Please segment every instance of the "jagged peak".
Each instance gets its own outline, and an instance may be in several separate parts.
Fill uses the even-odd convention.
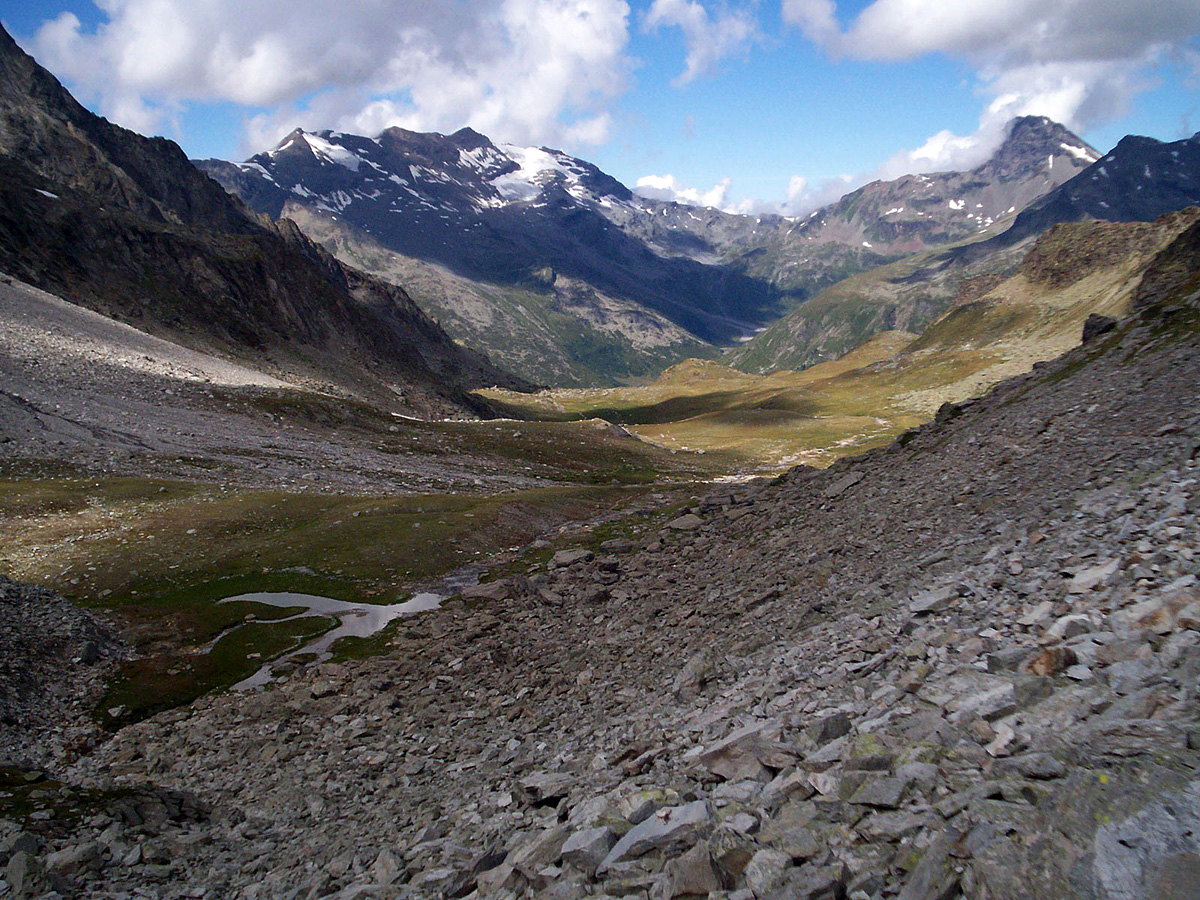
[[[1013,119],[1009,123],[1006,138],[997,153],[1003,153],[1007,149],[1034,149],[1039,145],[1047,152],[1061,152],[1063,145],[1086,151],[1094,158],[1099,158],[1100,154],[1084,140],[1060,123],[1043,116],[1026,116]]]
[[[487,147],[495,147],[494,143],[486,136],[469,127],[464,127],[448,136],[449,141],[462,149],[472,150]]]
[[[275,149],[279,149],[291,142],[303,138],[307,133],[302,127],[296,127],[276,145]]]
[[[1045,116],[1023,116],[1011,119],[1007,126],[1005,139],[988,160],[977,171],[1000,177],[1024,177],[1031,173],[1046,170],[1047,160],[1064,157],[1072,160],[1081,169],[1095,162],[1102,154],[1063,125]]]
[[[265,153],[266,156],[274,156],[282,152],[295,148],[305,148],[311,151],[306,140],[308,133],[303,128],[297,127],[277,143],[275,147]]]

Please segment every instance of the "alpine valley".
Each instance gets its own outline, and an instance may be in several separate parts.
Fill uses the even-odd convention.
[[[746,216],[640,197],[592,165],[553,149],[505,146],[467,128],[447,136],[389,129],[376,136],[297,131],[246,162],[190,161],[174,142],[135,134],[91,113],[0,28],[0,900],[1195,900],[1200,867],[1200,136],[1171,143],[1129,136],[1103,154],[1047,118],[1015,118],[994,155],[975,168],[871,183],[804,217]]]
[[[1026,118],[1012,122],[1007,139],[988,162],[973,170],[872,183],[801,220],[770,216],[749,217],[642,198],[586,162],[545,148],[498,146],[468,128],[449,136],[390,129],[377,137],[295,131],[275,148],[238,165],[209,160],[197,164],[261,213],[295,220],[307,235],[344,261],[402,285],[456,337],[530,380],[559,385],[609,383],[654,373],[688,356],[716,356],[722,348],[753,335],[830,284],[921,250],[996,232],[1011,222],[1014,214],[1086,169],[1099,155],[1080,139],[1046,119]],[[905,308],[875,327],[922,327],[948,306],[935,300]],[[806,340],[798,353],[821,353],[832,327]],[[872,332],[861,328],[854,336],[861,344]]]

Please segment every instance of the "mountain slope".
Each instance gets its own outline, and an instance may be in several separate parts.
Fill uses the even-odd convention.
[[[399,288],[343,266],[288,224],[266,225],[191,165],[177,146],[163,139],[148,139],[111,124],[83,109],[50,74],[25,55],[6,32],[0,36],[0,269],[92,309],[190,345],[253,361],[260,367],[379,398],[421,413],[484,410],[467,389],[500,381],[523,384],[452,341]]]
[[[878,331],[899,327],[918,330],[958,299],[974,297],[1014,271],[1035,238],[1057,224],[1083,221],[1146,222],[1200,203],[1200,142],[1198,138],[1169,143],[1133,136],[1125,138],[1108,154],[1019,213],[1007,230],[983,240],[964,242],[954,248],[928,250],[899,263],[851,278],[830,288],[774,324],[728,357],[730,363],[745,370],[758,372],[809,365],[845,352]]]
[[[1020,214],[1007,232],[973,249],[974,253],[990,252],[991,247],[1014,243],[1032,234],[1039,233],[1058,223],[1089,220],[1112,221],[1151,221],[1166,213],[1200,203],[1200,137],[1199,133],[1191,138],[1168,143],[1144,136],[1127,136],[1111,151],[1086,170],[1033,203]]]
[[[240,195],[255,209],[277,218],[293,203],[349,224],[397,254],[435,263],[477,281],[549,288],[558,276],[578,281],[605,295],[648,309],[704,341],[725,341],[778,314],[777,293],[746,277],[685,258],[663,258],[613,224],[606,211],[636,202],[629,190],[588,163],[551,150],[497,145],[468,128],[447,136],[390,128],[375,138],[328,132],[310,134],[297,130],[274,149],[239,165],[204,160],[197,164]]]
[[[450,604],[401,625],[376,644],[380,657],[290,669],[264,692],[231,692],[121,731],[62,778],[85,787],[192,791],[216,809],[210,816],[151,815],[133,836],[91,815],[46,848],[43,859],[77,861],[99,842],[122,852],[138,838],[172,849],[171,865],[79,866],[80,894],[184,893],[204,886],[221,895],[322,896],[646,896],[731,895],[767,898],[1192,898],[1200,849],[1197,724],[1196,461],[1200,415],[1182,399],[1200,394],[1195,297],[1168,296],[1107,336],[882,449],[824,472],[798,468],[782,479],[713,487],[672,527],[673,508],[613,532],[562,534],[573,563],[533,568],[490,585],[494,600]],[[1161,318],[1190,320],[1191,329],[1164,335]],[[1194,259],[1195,231],[1180,249]]]
[[[1124,317],[1137,306],[1137,297],[1183,291],[1200,265],[1200,256],[1188,266],[1164,267],[1163,251],[1200,219],[1200,208],[1192,208],[1149,223],[1066,223],[1039,237],[1011,276],[986,279],[962,295],[920,335],[887,330],[838,358],[798,371],[778,371],[766,376],[743,373],[714,362],[691,361],[677,365],[649,384],[607,390],[545,391],[529,395],[488,392],[497,403],[540,418],[603,418],[625,426],[646,440],[672,449],[734,454],[748,465],[770,470],[802,463],[819,467],[892,440],[907,429],[931,419],[943,404],[973,398],[1003,379],[1027,372],[1035,365],[1062,355],[1082,341],[1090,316],[1103,316],[1092,325]],[[1146,287],[1153,277],[1160,287]]]
[[[504,368],[541,383],[568,386],[607,384],[655,374],[681,357],[713,356],[717,350],[655,311],[605,293],[583,281],[546,269],[517,284],[472,279],[436,263],[393,252],[370,234],[305,205],[288,202],[283,211],[309,237],[344,262],[399,285],[460,342],[485,349],[491,359]]]
[[[516,371],[557,384],[604,383],[652,373],[685,356],[712,355],[710,344],[729,344],[762,328],[827,285],[923,247],[978,233],[1069,177],[1097,154],[1073,135],[1046,119],[1016,119],[1004,144],[989,162],[970,172],[915,176],[869,185],[802,223],[777,217],[750,217],[640,198],[592,165],[554,150],[497,145],[468,128],[448,136],[389,129],[374,139],[339,133],[294,131],[276,148],[238,164],[209,160],[196,163],[262,213],[295,218],[306,233],[341,258],[408,286],[418,282],[417,299],[459,338],[483,347]]]

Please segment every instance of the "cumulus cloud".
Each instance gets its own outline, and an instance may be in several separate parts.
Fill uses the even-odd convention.
[[[781,203],[769,203],[753,201],[749,204],[753,213],[760,215],[771,213],[788,217],[801,217],[835,201],[854,188],[865,182],[844,174],[812,185],[802,176],[794,175],[790,178],[786,191],[786,199]]]
[[[907,174],[969,170],[985,162],[1002,143],[1007,133],[1007,123],[1015,115],[1023,115],[1023,112],[997,114],[991,111],[985,113],[976,132],[969,135],[958,135],[948,130],[941,131],[931,136],[920,146],[913,150],[901,150],[888,159],[872,173],[860,180],[860,184],[875,179],[894,179]]]
[[[662,27],[679,27],[683,33],[687,49],[684,71],[672,83],[680,87],[709,72],[725,57],[746,52],[757,37],[757,25],[754,18],[749,12],[724,8],[714,17],[696,0],[655,0],[643,19],[643,30],[650,32]]]
[[[638,178],[634,189],[635,193],[646,198],[674,202],[689,205],[710,207],[727,210],[726,196],[732,180],[728,176],[706,191],[682,184],[671,174],[664,175],[649,175]]]
[[[293,0],[284,7],[273,0],[101,0],[109,20],[90,32],[69,12],[45,24],[35,36],[34,55],[119,122],[144,131],[162,127],[185,103],[229,101],[256,109],[246,127],[254,150],[296,126],[376,132],[393,124],[420,130],[450,131],[466,124],[499,139],[522,143],[586,144],[606,141],[611,124],[608,104],[624,90],[632,64],[627,54],[629,10],[626,0],[462,0],[452,3],[414,3],[407,0],[365,0],[332,9],[322,0]]]
[[[836,10],[834,0],[782,0],[782,17],[785,22],[800,28],[805,37],[818,43],[825,43],[838,35],[840,30],[836,17]]]
[[[841,175],[811,186],[804,176],[792,175],[786,188],[786,200],[780,202],[749,198],[734,201],[728,196],[734,180],[728,177],[722,179],[707,191],[683,184],[671,174],[644,176],[638,179],[633,193],[643,197],[694,206],[714,208],[726,213],[757,216],[774,215],[789,217],[801,216],[835,201],[849,191],[865,182],[852,179],[851,175]]]
[[[944,131],[932,136],[919,148],[897,154],[880,169],[879,177],[894,177],[903,173],[969,168],[987,158],[1003,140],[1005,122],[1019,115],[1044,115],[1079,131],[1124,115],[1134,97],[1151,83],[1146,72],[1168,57],[1191,58],[1189,44],[1200,32],[1200,4],[1193,0],[1155,0],[1154,4],[1114,0],[959,0],[874,0],[844,30],[837,21],[834,0],[782,0],[783,20],[839,57],[900,62],[936,52],[967,61],[976,71],[985,101],[976,133],[963,136]]]
[[[933,0],[877,0],[861,12],[850,28],[836,39],[837,50],[862,58],[883,59],[909,59],[931,52],[944,52],[974,60],[1010,67],[1049,62],[1089,60],[1123,60],[1142,56],[1146,51],[1182,43],[1200,28],[1200,7],[1192,0],[1155,0],[1154,4],[1132,3],[1127,0],[1089,0],[1085,6],[1077,0],[959,0],[951,5]]]

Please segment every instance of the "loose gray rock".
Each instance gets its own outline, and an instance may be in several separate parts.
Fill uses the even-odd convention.
[[[622,837],[597,867],[597,874],[602,874],[623,859],[640,856],[652,850],[661,850],[672,846],[681,847],[691,847],[708,829],[711,822],[711,815],[705,802],[699,799],[683,806],[663,809],[632,829]]]
[[[572,865],[590,876],[595,874],[597,868],[617,842],[617,835],[608,827],[598,827],[574,832],[563,844],[561,854],[564,863]]]

